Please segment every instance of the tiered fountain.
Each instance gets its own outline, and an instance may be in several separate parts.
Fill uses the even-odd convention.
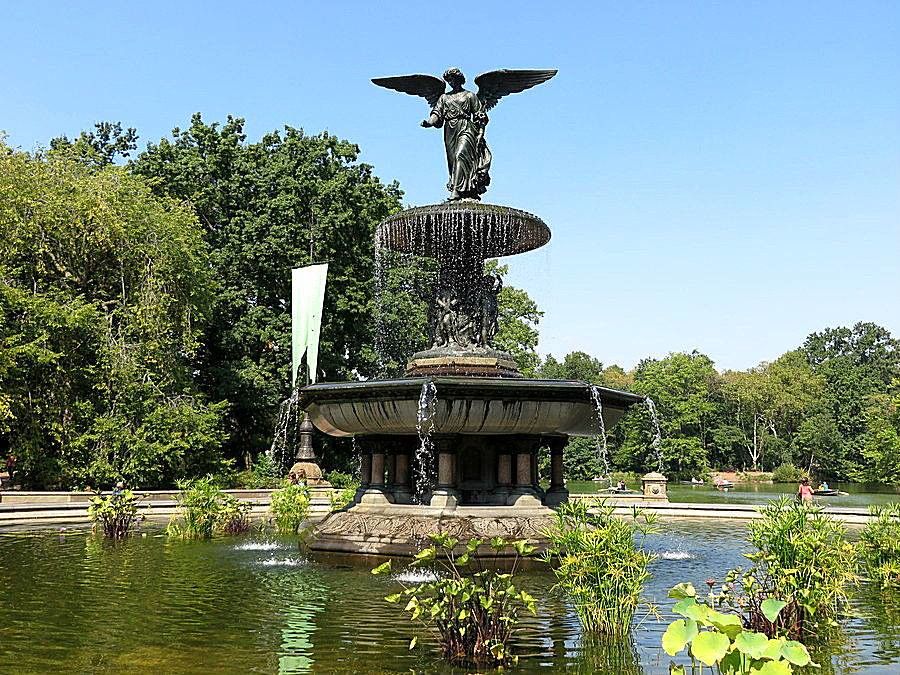
[[[319,551],[405,555],[414,551],[429,532],[446,531],[462,539],[473,537],[527,538],[539,542],[555,506],[568,497],[563,474],[563,452],[569,436],[598,434],[598,412],[606,429],[611,429],[630,405],[643,401],[638,395],[610,389],[589,387],[585,382],[523,379],[512,356],[491,346],[497,327],[499,278],[485,274],[484,260],[531,251],[549,242],[550,230],[539,217],[511,207],[483,204],[479,200],[489,181],[490,154],[483,138],[487,112],[504,95],[523,91],[552,77],[556,71],[494,71],[477,77],[478,94],[463,90],[463,75],[453,68],[441,79],[423,75],[377,79],[376,84],[425,97],[433,108],[423,127],[443,127],[450,177],[450,199],[445,203],[408,209],[386,219],[377,229],[375,248],[429,257],[437,261],[438,278],[429,316],[430,349],[412,355],[404,379],[315,384],[302,389],[299,400],[317,429],[334,436],[353,436],[360,455],[361,488],[353,505],[328,517],[315,528],[309,547]],[[539,448],[549,448],[551,463],[550,486],[546,491],[539,486],[537,460]]]

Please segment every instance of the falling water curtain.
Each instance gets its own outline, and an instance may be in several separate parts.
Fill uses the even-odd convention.
[[[310,382],[316,382],[319,341],[328,263],[292,269],[292,303],[291,307],[292,325],[292,385],[296,387],[298,371],[305,352]]]

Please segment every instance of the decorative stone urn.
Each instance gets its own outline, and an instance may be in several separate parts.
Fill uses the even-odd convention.
[[[658,472],[649,472],[642,477],[642,489],[644,498],[663,501],[668,501],[667,494],[667,478],[662,474]]]

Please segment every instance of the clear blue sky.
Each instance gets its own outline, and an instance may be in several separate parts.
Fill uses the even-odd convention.
[[[526,288],[544,311],[540,351],[558,354],[581,348],[606,362],[631,367],[641,358],[696,348],[710,355],[720,368],[747,368],[797,346],[810,331],[869,319],[900,333],[900,2],[509,2],[62,3],[0,2],[4,38],[0,43],[0,124],[13,144],[29,150],[59,134],[74,135],[101,119],[138,127],[142,145],[186,124],[196,110],[210,120],[243,115],[251,139],[287,123],[314,133],[324,129],[358,143],[383,180],[398,179],[410,205],[442,200],[446,180],[440,133],[416,127],[427,109],[423,101],[372,86],[371,76],[421,72],[438,74],[453,64],[469,76],[500,67],[560,68],[557,78],[535,90],[503,100],[493,112],[487,136],[495,159],[487,201],[524,208],[542,216],[554,230],[552,242],[539,251],[510,259],[510,283]]]

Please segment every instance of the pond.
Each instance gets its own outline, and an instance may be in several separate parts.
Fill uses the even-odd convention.
[[[670,502],[760,504],[786,495],[793,497],[797,490],[797,484],[779,483],[738,483],[727,490],[718,490],[709,484],[695,486],[675,483],[670,483],[667,488]],[[815,501],[824,505],[863,508],[873,504],[883,504],[900,500],[900,487],[876,484],[834,483],[829,487],[849,494],[826,497],[815,497]],[[593,494],[606,487],[606,483],[587,481],[571,481],[566,485],[571,493]],[[633,489],[640,489],[639,481],[628,484]]]
[[[145,527],[144,534],[115,545],[81,530],[0,533],[0,672],[37,673],[65,668],[65,672],[116,673],[275,673],[455,672],[438,660],[433,637],[423,635],[420,647],[410,652],[407,645],[414,632],[400,608],[383,602],[383,596],[398,589],[396,581],[370,575],[367,568],[342,567],[309,561],[299,550],[295,539],[260,535],[192,542],[167,539],[158,529]],[[565,668],[584,673],[666,673],[669,659],[658,647],[665,623],[650,619],[634,631],[633,643],[583,644],[575,614],[551,591],[552,577],[544,572],[524,573],[520,583],[539,598],[538,615],[527,619],[513,646],[521,658],[517,672],[557,672]],[[741,523],[674,520],[665,522],[665,533],[650,537],[649,545],[658,555],[646,595],[667,610],[666,590],[679,581],[691,581],[701,589],[707,576],[719,577],[742,561]],[[819,673],[896,673],[900,667],[900,600],[860,592],[838,640],[816,656],[825,666]]]

